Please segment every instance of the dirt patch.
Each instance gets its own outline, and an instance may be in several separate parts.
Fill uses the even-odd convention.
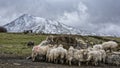
[[[64,64],[56,64],[44,62],[33,62],[30,60],[23,59],[17,58],[5,58],[7,59],[3,58],[1,59],[0,60],[0,68],[119,68],[119,66],[115,66],[105,65],[103,64],[99,66],[90,66],[82,65],[81,67],[73,65],[71,66]]]

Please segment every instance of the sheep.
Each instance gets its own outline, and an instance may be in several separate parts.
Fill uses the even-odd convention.
[[[86,42],[84,40],[77,38],[76,39],[77,42],[80,46],[80,48],[87,48],[88,47]]]
[[[54,45],[53,47],[48,49],[46,56],[46,61],[51,62],[53,61],[53,54],[54,50],[57,46],[58,45]],[[52,50],[52,51],[51,52],[51,50]]]
[[[39,46],[34,46],[32,50],[32,61],[35,61],[36,56],[40,56],[40,58],[42,58],[46,59],[47,50],[51,47],[53,46],[49,44],[50,45],[45,46],[41,46],[37,45]]]
[[[57,63],[57,59],[59,56],[57,48],[53,47],[55,48],[52,48],[49,52],[48,57],[49,55],[48,60],[50,62],[52,62]]]
[[[94,48],[88,48],[88,51],[99,51],[101,54],[101,58],[104,63],[106,58],[106,53],[104,49],[103,51],[103,48],[101,44],[97,44],[92,47]]]
[[[63,63],[63,59],[65,58],[67,54],[67,50],[62,47],[64,46],[60,44],[57,48],[52,48],[49,53],[49,61],[53,61],[54,63],[58,63],[59,58],[60,60],[60,62]]]
[[[74,52],[74,48],[71,46],[70,46],[67,52],[66,60],[67,64],[68,62],[70,66],[73,58]]]
[[[106,63],[111,64],[118,65],[116,66],[120,65],[120,55],[118,54],[108,54],[106,59]]]
[[[114,54],[120,55],[120,52],[111,52]]]
[[[89,62],[92,61],[94,61],[92,62],[96,65],[98,65],[98,62],[102,60],[102,55],[100,51],[92,50],[94,51],[88,51],[87,56],[87,60],[86,58],[87,64],[87,66]]]
[[[32,49],[32,53],[31,58],[32,56],[32,61],[35,61],[40,49],[40,46],[36,45],[38,46],[34,46]]]
[[[99,50],[101,53],[102,60],[105,64],[106,57],[107,55],[105,51],[106,50]]]
[[[50,42],[46,40],[44,40],[37,46],[45,46],[49,44]]]
[[[101,44],[97,44],[93,46],[93,49],[99,50],[103,49],[102,45]]]
[[[102,44],[103,50],[104,48],[106,52],[109,48],[110,52],[112,52],[112,50],[118,47],[118,44],[116,42],[112,41],[107,41],[109,42],[105,42]]]
[[[79,66],[81,66],[81,62],[85,61],[84,56],[84,49],[80,49],[82,50],[77,50],[74,52],[73,59],[75,59],[78,63]]]
[[[64,49],[62,44],[60,44],[57,49],[59,51],[57,51],[60,57],[60,61],[63,65],[63,60],[64,60],[67,54],[67,50],[65,49]]]

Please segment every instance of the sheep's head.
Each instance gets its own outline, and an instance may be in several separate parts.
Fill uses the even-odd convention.
[[[61,45],[60,43],[59,47],[63,47],[62,43]]]
[[[86,49],[83,50],[83,55],[87,55],[89,51]]]
[[[49,47],[53,47],[53,45],[49,44],[48,45]]]
[[[55,48],[59,45],[55,44],[54,47]]]
[[[73,46],[70,46],[69,49],[74,49]]]
[[[47,41],[50,43],[54,42],[53,41],[54,36],[51,35],[47,37],[46,40]]]

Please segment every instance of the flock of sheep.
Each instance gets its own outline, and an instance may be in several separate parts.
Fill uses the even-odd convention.
[[[118,45],[115,41],[111,41],[105,42],[101,44],[97,44],[92,46],[94,47],[89,47],[82,49],[83,48],[79,49],[74,48],[76,47],[71,46],[67,49],[63,47],[65,45],[61,44],[48,44],[51,42],[47,39],[43,41],[42,41],[40,45],[34,46],[32,50],[32,56],[31,54],[32,60],[32,61],[41,60],[48,62],[56,63],[67,64],[71,65],[73,64],[77,64],[79,67],[81,64],[82,63],[86,63],[86,65],[92,64],[93,65],[99,65],[101,63],[107,63],[114,62],[114,64],[119,65],[120,63],[120,61],[112,61],[115,55],[115,58],[117,54],[118,58],[117,56],[118,59],[116,60],[120,59],[120,53],[118,52],[114,52],[114,49],[115,49],[119,46]],[[109,56],[109,54],[112,54],[112,55]],[[114,53],[114,55],[113,54]]]

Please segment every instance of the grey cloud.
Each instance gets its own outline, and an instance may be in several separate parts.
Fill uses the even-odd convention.
[[[102,32],[109,33],[119,33],[120,35],[120,32],[116,31],[120,29],[120,10],[120,0],[0,0],[0,25],[3,25],[10,22],[11,21],[23,14],[26,13],[36,16],[44,17],[45,18],[49,18],[61,21],[61,22],[66,24],[71,25],[80,29],[86,30],[94,32],[98,32],[98,33]],[[113,28],[117,27],[116,28],[116,29]]]

